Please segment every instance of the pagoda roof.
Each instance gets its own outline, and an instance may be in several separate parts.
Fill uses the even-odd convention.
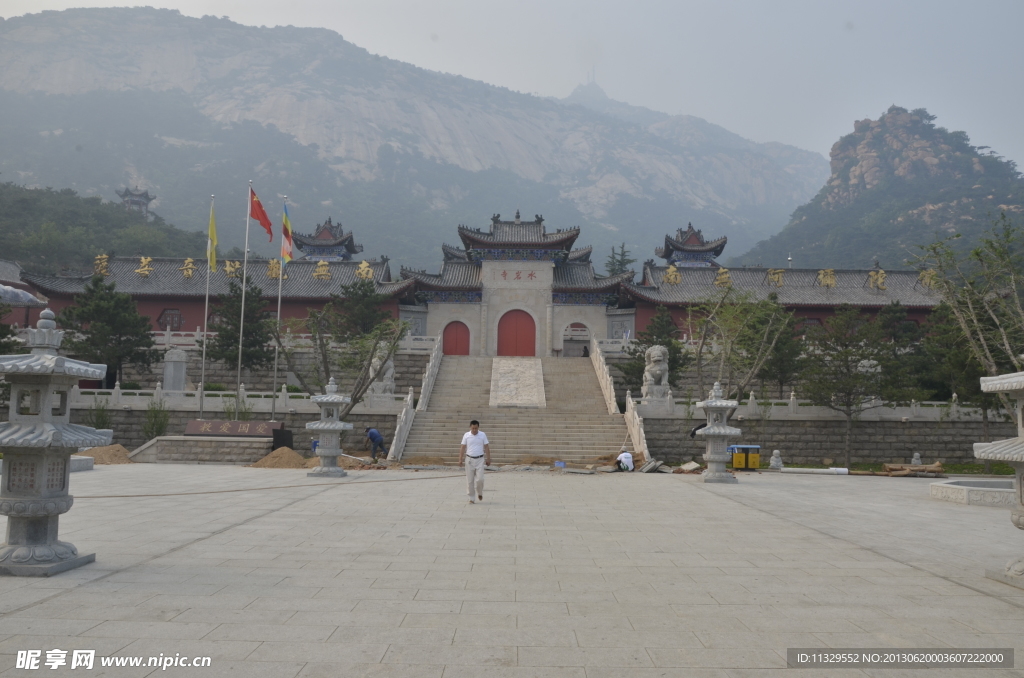
[[[186,278],[181,269],[186,261],[182,258],[153,258],[149,264],[152,269],[147,278],[135,272],[140,266],[140,257],[114,257],[109,260],[107,281],[115,281],[116,291],[127,293],[135,297],[152,297],[157,298],[178,297],[201,298],[205,296],[207,263],[206,259],[192,259],[195,269],[191,278]],[[330,279],[322,280],[312,277],[319,262],[312,259],[296,259],[286,265],[285,273],[288,277],[282,281],[282,299],[322,299],[340,292],[340,287],[357,282],[356,270],[362,263],[358,261],[327,261]],[[64,276],[40,275],[24,273],[23,279],[44,294],[69,296],[82,293],[91,279],[92,275]],[[375,292],[395,297],[413,286],[409,280],[392,281],[388,260],[367,260],[373,274]],[[263,290],[264,296],[269,298],[276,295],[278,280],[268,275],[269,259],[249,259],[248,271],[249,278]],[[210,275],[210,296],[228,294],[230,281],[241,282],[241,267],[237,277],[227,277],[223,259],[218,264],[218,271]]]
[[[695,229],[689,223],[686,230],[678,229],[675,237],[665,235],[665,246],[661,248],[655,248],[656,257],[669,260],[674,252],[706,253],[710,252],[715,257],[720,256],[727,243],[727,237],[724,236],[711,241],[705,240],[701,230]]]
[[[712,268],[675,267],[682,279],[677,285],[664,282],[664,276],[669,267],[655,265],[652,260],[645,263],[642,282],[638,284],[627,282],[622,285],[622,291],[635,299],[668,306],[689,306],[703,303],[725,290],[713,284],[721,271],[727,271],[733,289],[750,295],[753,300],[767,300],[772,293],[783,306],[817,307],[833,307],[843,303],[858,307],[881,307],[897,301],[906,308],[933,308],[941,302],[939,295],[920,282],[918,271],[885,271],[885,290],[873,289],[868,284],[870,269],[844,270],[834,269],[836,287],[823,287],[818,282],[819,269],[771,269],[760,267],[726,269]],[[768,270],[782,270],[782,286],[777,286],[769,280]]]
[[[157,196],[152,196],[148,193],[148,189],[141,191],[137,187],[133,190],[127,187],[122,190],[115,191],[116,194],[123,199],[131,198],[144,200],[148,202],[154,200]]]
[[[442,263],[440,274],[432,274],[403,267],[400,270],[400,277],[407,281],[418,283],[420,287],[439,290],[482,290],[482,270],[480,265],[472,262],[447,260]]]
[[[579,226],[550,233],[545,231],[542,215],[536,215],[533,221],[521,221],[518,210],[515,219],[511,221],[500,220],[500,215],[496,214],[492,217],[490,229],[486,232],[461,225],[457,228],[459,235],[466,249],[486,249],[507,247],[531,249],[558,249],[569,251],[580,232]]]
[[[442,244],[442,251],[445,261],[470,261],[470,257],[466,250],[461,248],[445,244]],[[568,262],[589,262],[593,247],[588,246],[584,248],[574,249],[569,252],[567,259]]]
[[[623,283],[632,281],[635,272],[629,271],[613,276],[596,276],[592,264],[588,262],[572,262],[556,265],[553,272],[553,291],[559,292],[580,291],[592,292],[601,291],[610,291],[616,289]]]
[[[351,230],[346,234],[341,224],[333,224],[329,216],[326,221],[318,225],[312,234],[308,235],[293,231],[293,241],[301,250],[306,246],[321,247],[343,247],[351,254],[363,252],[363,246],[354,242],[354,234]]]

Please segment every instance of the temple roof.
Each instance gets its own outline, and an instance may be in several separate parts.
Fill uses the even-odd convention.
[[[723,268],[693,268],[682,266],[676,268],[682,280],[676,284],[665,283],[664,276],[669,267],[654,265],[653,260],[645,263],[642,284],[624,283],[621,290],[635,299],[657,304],[681,306],[700,304],[725,290],[714,284],[719,275],[728,275],[733,289],[750,294],[753,300],[764,300],[774,293],[783,306],[822,307],[833,307],[840,304],[848,304],[859,307],[880,307],[896,301],[909,308],[933,308],[939,304],[940,297],[920,281],[918,271],[885,271],[884,290],[872,288],[869,282],[870,270],[834,270],[835,287],[827,287],[819,284],[819,270],[811,269]],[[769,271],[781,271],[781,286],[776,286],[769,277]]]
[[[116,194],[123,199],[127,199],[129,198],[143,200],[147,202],[154,200],[157,197],[149,195],[148,190],[140,191],[137,186],[134,190],[127,187],[122,190],[115,191]]]
[[[503,221],[497,213],[492,217],[490,229],[486,232],[460,225],[457,231],[467,249],[486,249],[506,247],[533,249],[558,249],[569,251],[580,232],[579,227],[549,233],[544,229],[542,216],[537,214],[532,222],[521,221],[518,210],[513,221]]]
[[[669,235],[665,235],[665,247],[655,249],[656,256],[663,259],[670,260],[675,252],[685,253],[709,253],[715,257],[720,256],[727,243],[727,237],[721,237],[711,241],[706,241],[701,230],[694,229],[691,223],[686,230],[678,229],[675,238]]]
[[[588,262],[576,262],[574,263],[566,263],[555,266],[553,274],[553,291],[563,292],[568,291],[610,291],[618,288],[622,283],[631,282],[635,274],[632,270],[613,276],[597,276],[594,272],[593,266]]]
[[[352,231],[345,233],[342,224],[333,224],[329,216],[323,224],[318,224],[313,234],[309,235],[293,232],[293,242],[302,250],[306,247],[343,247],[352,255],[363,251],[363,246],[354,242],[354,235]]]
[[[445,261],[469,261],[470,257],[466,250],[453,246],[442,244],[442,251]],[[589,246],[584,248],[574,249],[569,252],[567,259],[568,262],[589,262],[593,247]]]
[[[206,289],[206,259],[192,259],[194,270],[191,278],[185,278],[184,258],[152,258],[148,265],[152,268],[147,278],[136,272],[140,267],[140,257],[116,257],[109,260],[107,281],[116,282],[116,291],[130,294],[134,297],[204,297]],[[340,287],[357,282],[356,271],[362,263],[357,261],[332,261],[326,263],[330,278],[324,281],[313,277],[319,262],[312,259],[295,259],[284,268],[287,278],[282,281],[282,297],[294,299],[321,299],[340,292]],[[25,273],[22,278],[45,295],[71,295],[81,293],[90,280],[92,275],[68,276],[37,275]],[[367,260],[372,273],[376,293],[396,296],[413,286],[411,281],[392,281],[388,260]],[[266,298],[276,296],[278,280],[268,275],[271,262],[280,260],[249,259],[248,276],[261,289]],[[210,296],[227,294],[229,281],[241,282],[241,269],[239,265],[237,277],[227,277],[225,270],[225,261],[218,262],[218,271],[210,275]]]
[[[470,290],[477,290],[482,289],[482,267],[474,262],[445,260],[442,264],[441,271],[438,275],[401,267],[400,276],[406,281],[418,283],[420,287],[435,289]]]

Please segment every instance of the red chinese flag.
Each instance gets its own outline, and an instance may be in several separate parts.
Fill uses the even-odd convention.
[[[259,199],[250,186],[250,217],[257,220],[263,228],[267,231],[270,241],[273,241],[272,223]]]

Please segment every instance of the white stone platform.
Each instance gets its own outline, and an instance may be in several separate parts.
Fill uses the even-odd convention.
[[[210,669],[111,669],[83,674],[121,676],[232,675],[266,677],[388,676],[442,678],[721,678],[841,676],[1020,677],[1023,671],[786,670],[786,647],[1015,647],[1019,665],[1024,651],[1024,591],[985,578],[983,570],[1020,553],[1020,533],[996,510],[931,500],[928,479],[748,474],[739,486],[703,485],[696,475],[489,473],[483,504],[465,502],[465,474],[393,471],[357,472],[339,481],[314,481],[301,470],[134,464],[101,467],[72,479],[75,510],[61,518],[62,534],[84,551],[97,553],[97,562],[43,581],[0,577],[0,671],[5,676],[30,675],[14,668],[17,650],[94,649],[100,655],[136,656],[181,655],[213,657]],[[78,675],[42,668],[39,675]]]
[[[546,408],[546,400],[542,362],[541,358],[495,357],[492,362],[492,368],[489,406],[494,407],[513,407]]]

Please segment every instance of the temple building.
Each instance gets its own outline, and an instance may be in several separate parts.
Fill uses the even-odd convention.
[[[96,258],[94,272],[116,283],[116,291],[131,294],[141,315],[149,316],[154,331],[195,331],[203,326],[205,302],[207,267],[207,259],[140,257],[109,257],[101,255]],[[397,318],[400,298],[412,293],[412,281],[392,281],[388,260],[344,261],[328,261],[324,259],[296,259],[286,265],[282,285],[282,318],[306,318],[310,309],[321,309],[333,294],[339,294],[342,286],[364,279],[372,280],[376,291],[389,297],[384,306]],[[93,275],[58,276],[23,273],[22,278],[49,299],[49,307],[56,312],[72,304],[74,296],[83,292]],[[276,311],[276,296],[281,268],[279,259],[249,259],[248,276],[262,291],[262,297],[268,311]],[[210,317],[217,315],[216,297],[229,293],[229,283],[241,283],[242,262],[237,260],[217,261],[217,271],[210,274]]]
[[[363,246],[354,242],[354,232],[345,233],[341,224],[333,224],[330,217],[323,223],[318,225],[312,235],[305,235],[297,232],[293,233],[293,243],[302,252],[306,258],[331,262],[336,261],[351,261],[354,255],[363,252]]]
[[[717,267],[716,257],[721,255],[727,243],[727,237],[721,237],[709,242],[705,240],[701,230],[694,230],[692,223],[688,223],[687,230],[677,229],[676,238],[666,235],[664,247],[655,249],[656,256],[666,260],[668,264],[672,264],[678,267]]]
[[[844,303],[872,313],[897,300],[907,309],[908,319],[921,323],[940,300],[932,286],[933,272],[835,269],[726,268],[716,260],[726,247],[726,237],[708,240],[691,225],[665,237],[664,246],[654,250],[658,258],[645,261],[638,282],[634,271],[612,276],[598,276],[591,261],[591,247],[576,248],[580,228],[548,230],[540,214],[526,222],[517,211],[512,221],[494,215],[486,229],[457,226],[460,245],[441,244],[442,263],[437,273],[401,267],[399,280],[393,280],[388,259],[359,259],[364,247],[355,243],[353,234],[328,219],[310,235],[294,234],[294,243],[307,255],[288,263],[282,283],[282,317],[306,318],[310,309],[319,309],[343,287],[361,279],[373,281],[376,291],[388,297],[385,306],[392,316],[409,322],[412,336],[441,336],[446,355],[508,356],[580,356],[591,339],[627,339],[644,329],[661,305],[668,308],[684,340],[693,335],[691,312],[727,293],[735,300],[775,299],[794,313],[804,327],[820,323]],[[96,257],[94,272],[116,283],[116,290],[130,294],[155,331],[193,331],[203,326],[206,259],[107,256]],[[91,275],[61,276],[18,273],[56,312],[72,303],[89,282]],[[248,274],[261,289],[268,310],[275,309],[280,262],[276,259],[251,259]],[[227,293],[230,281],[240,281],[242,261],[220,261],[211,278],[211,299]],[[28,302],[16,319],[35,323],[40,309]]]
[[[148,204],[157,198],[148,194],[148,189],[140,192],[137,187],[133,190],[127,187],[122,191],[116,191],[116,194],[120,197],[125,208],[132,211],[138,211],[148,216]]]
[[[590,260],[591,248],[572,249],[581,231],[577,228],[548,231],[540,214],[530,221],[524,221],[517,210],[514,220],[503,220],[495,214],[487,230],[458,226],[458,232],[463,248],[442,245],[443,260],[439,274],[401,268],[402,279],[416,282],[416,297],[425,335],[442,334],[446,355],[523,356],[582,355],[583,345],[592,338],[606,338],[612,325],[623,313],[614,307],[621,284],[634,278],[634,272],[608,277],[596,275]],[[410,317],[417,309],[402,306],[404,317]]]
[[[767,300],[770,296],[794,313],[802,327],[819,324],[834,313],[836,307],[843,304],[851,305],[873,313],[894,302],[899,302],[907,311],[907,319],[921,324],[941,300],[932,287],[933,271],[885,271],[876,265],[873,269],[806,269],[747,267],[726,269],[706,254],[720,255],[726,243],[725,237],[709,242],[690,226],[686,232],[679,230],[676,239],[666,235],[665,248],[655,248],[655,254],[665,261],[657,263],[652,259],[645,262],[639,284],[629,281],[622,285],[622,304],[635,308],[635,322],[638,329],[644,329],[660,305],[668,308],[683,338],[689,335],[691,310],[730,291],[737,300]]]

